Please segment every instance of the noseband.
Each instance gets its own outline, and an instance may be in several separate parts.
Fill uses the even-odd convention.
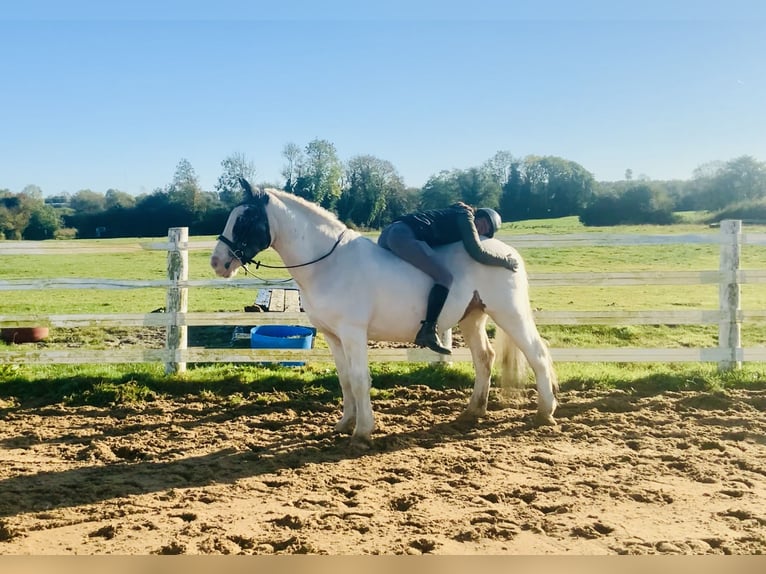
[[[247,264],[254,263],[254,259],[245,257],[243,249],[245,247],[240,248],[235,244],[223,235],[218,235],[217,240],[225,244],[236,259],[239,260],[242,266],[245,267]],[[224,266],[228,269],[231,263],[228,263]],[[256,263],[257,267],[258,268],[259,263]]]

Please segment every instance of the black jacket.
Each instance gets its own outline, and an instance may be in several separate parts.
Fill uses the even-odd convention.
[[[462,242],[470,256],[482,264],[504,266],[507,258],[487,250],[483,247],[474,223],[474,212],[468,205],[457,203],[446,208],[429,210],[408,214],[395,219],[408,225],[414,232],[417,238],[425,242],[432,247],[458,242]]]

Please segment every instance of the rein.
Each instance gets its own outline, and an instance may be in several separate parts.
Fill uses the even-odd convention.
[[[240,261],[242,267],[247,274],[252,274],[246,265],[254,263],[256,270],[261,267],[273,269],[289,269],[307,266],[318,262],[330,256],[337,247],[348,229],[344,229],[338,237],[331,249],[325,254],[315,259],[308,262],[294,265],[280,266],[265,264],[259,261],[256,261],[251,258],[246,259],[242,250],[238,248],[233,242],[221,235],[219,235],[217,239],[226,245],[234,257]]]

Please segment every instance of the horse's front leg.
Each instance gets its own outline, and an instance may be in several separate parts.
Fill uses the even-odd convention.
[[[369,446],[372,434],[375,429],[375,422],[370,400],[371,378],[369,367],[366,331],[355,330],[342,335],[343,350],[348,368],[348,383],[355,405],[356,423],[352,437],[352,445]]]
[[[350,383],[348,362],[342,345],[340,339],[333,334],[327,333],[323,333],[333,356],[335,363],[342,394],[343,402],[343,412],[342,417],[335,426],[335,432],[351,434],[354,429],[356,421],[356,404]]]

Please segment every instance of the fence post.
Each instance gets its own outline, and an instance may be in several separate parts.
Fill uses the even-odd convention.
[[[719,268],[721,276],[721,281],[719,285],[719,308],[721,312],[721,319],[719,325],[719,348],[725,349],[728,355],[726,359],[719,361],[718,369],[722,371],[736,369],[740,369],[742,364],[739,355],[741,347],[741,326],[739,318],[741,290],[738,277],[740,265],[741,236],[742,226],[741,220],[722,220],[720,227],[722,238],[720,250]]]
[[[171,320],[166,329],[166,349],[174,352],[183,349],[187,349],[188,335],[188,326],[180,325],[178,319],[178,313],[186,313],[188,309],[188,288],[179,288],[176,282],[188,280],[188,227],[177,227],[168,229],[168,240],[170,244],[167,257],[167,271],[168,279],[174,284],[168,287],[166,298],[166,312]],[[173,362],[165,363],[165,374],[186,372],[186,362]]]

